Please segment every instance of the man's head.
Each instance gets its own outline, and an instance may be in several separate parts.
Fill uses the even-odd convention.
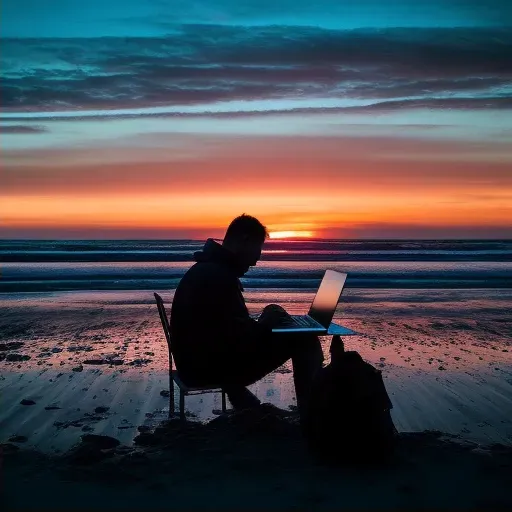
[[[268,235],[266,228],[261,222],[254,217],[244,214],[234,219],[229,226],[226,232],[222,245],[228,250],[236,255],[240,263],[245,269],[244,273],[252,266],[256,265],[261,256],[262,247]]]

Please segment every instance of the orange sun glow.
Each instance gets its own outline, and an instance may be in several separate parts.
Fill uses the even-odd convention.
[[[272,239],[297,238],[310,238],[314,236],[313,232],[309,231],[275,231],[269,233],[269,238]]]

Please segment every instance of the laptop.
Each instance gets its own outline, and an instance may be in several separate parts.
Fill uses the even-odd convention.
[[[292,333],[299,332],[326,333],[330,326],[347,277],[347,273],[341,273],[331,270],[326,271],[307,315],[292,315],[283,321],[282,324],[273,328],[272,332]]]

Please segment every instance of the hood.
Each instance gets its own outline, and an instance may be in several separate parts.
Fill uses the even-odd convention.
[[[241,277],[248,271],[249,267],[238,260],[235,254],[226,249],[221,245],[212,239],[208,239],[205,244],[202,250],[194,253],[194,260],[197,262],[213,262],[220,263],[229,267],[235,273],[237,277]]]

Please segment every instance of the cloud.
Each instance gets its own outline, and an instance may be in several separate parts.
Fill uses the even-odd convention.
[[[511,153],[506,144],[491,143],[479,144],[439,140],[435,141],[415,140],[397,136],[381,137],[323,137],[289,136],[221,137],[173,136],[173,146],[166,146],[169,136],[154,134],[147,137],[148,146],[128,146],[112,151],[110,147],[93,149],[86,147],[59,150],[3,151],[2,193],[5,197],[21,195],[84,194],[100,195],[153,194],[175,192],[186,195],[191,192],[211,194],[252,192],[258,194],[276,192],[300,196],[306,192],[323,198],[336,190],[354,197],[365,191],[397,195],[415,190],[435,195],[450,191],[466,202],[480,199],[474,194],[489,194],[495,203],[504,199],[495,194],[512,188]],[[501,155],[499,160],[492,160],[496,154]]]
[[[79,225],[71,227],[67,226],[16,226],[0,225],[0,238],[6,240],[30,240],[34,239],[61,240],[85,240],[90,239],[94,240],[101,239],[105,240],[126,239],[131,240],[138,239],[142,240],[149,239],[175,239],[188,240],[192,239],[203,240],[209,237],[223,237],[226,228],[193,229],[189,228],[183,229],[170,227],[160,228],[149,226],[138,228],[124,228],[117,226]]]
[[[139,108],[157,106],[210,104],[231,100],[245,101],[298,98],[313,101],[322,98],[340,98],[365,101],[374,108],[400,108],[419,105],[434,108],[510,107],[512,70],[510,63],[512,48],[512,31],[505,29],[428,29],[334,30],[306,27],[250,27],[210,25],[185,25],[166,37],[139,38],[45,39],[4,39],[2,57],[2,108],[10,112],[18,111]]]
[[[141,227],[100,226],[96,225],[56,226],[18,226],[0,225],[0,239],[47,239],[51,240],[60,239],[75,239],[79,240],[94,239],[112,240],[117,239],[164,239],[203,240],[208,237],[215,237],[222,238],[226,227],[187,228],[183,229],[170,227],[161,228],[149,226]],[[485,226],[459,225],[433,226],[425,224],[408,224],[380,223],[360,223],[355,226],[346,224],[326,230],[324,236],[335,238],[384,239],[417,239],[421,240],[460,239],[470,240],[475,239],[511,239],[510,227],[497,224],[492,224]]]
[[[511,233],[510,226],[501,224],[492,224],[477,226],[470,224],[465,225],[451,224],[448,221],[446,225],[440,226],[434,226],[424,223],[401,223],[369,222],[367,223],[358,223],[354,226],[348,226],[330,229],[329,234],[333,237],[337,238],[342,237],[348,238],[373,239],[418,239],[429,240],[452,239],[511,239]]]
[[[443,109],[478,109],[487,108],[494,109],[507,108],[512,108],[512,98],[504,97],[486,97],[482,98],[435,98],[415,99],[391,101],[384,101],[370,105],[361,107],[349,107],[343,110],[357,111],[362,112],[366,111],[405,108],[423,108],[430,109],[434,108]]]

